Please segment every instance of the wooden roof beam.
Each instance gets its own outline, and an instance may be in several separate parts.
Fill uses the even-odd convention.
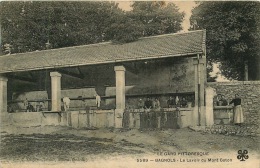
[[[81,72],[80,74],[73,72],[68,71],[64,69],[57,69],[57,71],[63,74],[77,78],[82,79],[84,79],[84,76]]]
[[[37,83],[37,80],[36,80],[32,78],[21,76],[10,74],[5,75],[8,77],[6,78],[10,78],[15,80],[19,80],[32,83]]]

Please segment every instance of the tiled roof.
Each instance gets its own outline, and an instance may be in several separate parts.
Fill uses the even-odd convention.
[[[106,63],[128,61],[142,59],[151,59],[163,57],[168,57],[183,56],[194,55],[199,53],[203,53],[203,47],[205,43],[205,31],[201,30],[196,31],[192,31],[184,33],[176,33],[142,38],[135,42],[123,44],[113,44],[109,42],[71,47],[31,52],[7,55],[0,57],[0,73],[35,70],[53,68],[86,65]]]

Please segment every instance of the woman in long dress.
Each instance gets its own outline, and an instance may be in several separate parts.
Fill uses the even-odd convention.
[[[233,107],[234,114],[233,119],[234,117],[234,124],[239,125],[244,122],[243,112],[241,104],[241,99],[237,93],[235,96],[235,100],[234,98],[229,104],[234,104],[234,109]]]

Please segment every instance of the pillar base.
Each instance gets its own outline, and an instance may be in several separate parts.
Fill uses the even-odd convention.
[[[206,119],[205,106],[202,106],[201,109],[200,115],[201,113],[200,118],[200,126],[206,126]]]
[[[114,122],[114,127],[117,128],[123,128],[123,117],[124,109],[115,109]]]
[[[199,118],[198,113],[198,106],[196,106],[193,108],[192,115],[192,124],[190,125],[194,126],[198,126],[199,122],[198,121]]]

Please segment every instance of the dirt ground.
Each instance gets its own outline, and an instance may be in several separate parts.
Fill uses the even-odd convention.
[[[135,159],[141,157],[151,155],[158,156],[159,152],[169,153],[170,154],[176,152],[206,152],[210,153],[225,152],[232,152],[236,154],[238,150],[245,149],[251,153],[259,153],[259,137],[252,137],[230,136],[215,134],[210,134],[202,132],[196,132],[188,128],[179,129],[157,130],[118,129],[100,129],[92,130],[82,129],[78,130],[65,127],[46,127],[35,127],[25,128],[7,127],[1,129],[1,139],[0,156],[1,162],[39,162],[52,161],[56,162],[73,161],[81,161],[85,162],[111,158],[111,157],[128,156]]]

